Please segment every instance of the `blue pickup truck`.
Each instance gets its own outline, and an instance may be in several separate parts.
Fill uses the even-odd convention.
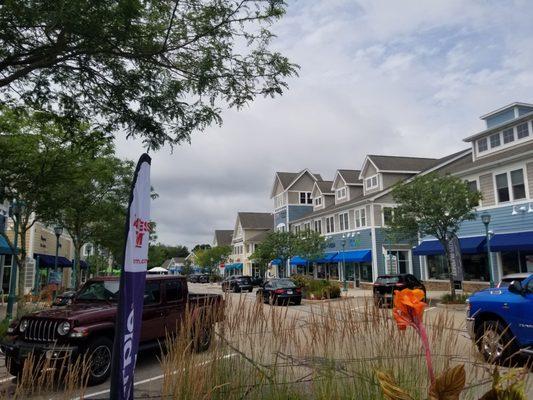
[[[528,357],[533,357],[533,273],[521,282],[517,280],[510,283],[508,287],[502,287],[483,290],[472,295],[468,300],[467,325],[469,332],[485,359],[490,362],[500,363],[510,361],[512,357],[519,354]]]

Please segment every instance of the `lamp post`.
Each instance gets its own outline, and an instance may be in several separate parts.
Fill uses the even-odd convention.
[[[493,263],[491,255],[490,242],[489,226],[491,219],[491,215],[485,212],[486,213],[483,213],[481,217],[482,221],[485,226],[486,236],[486,242],[487,250],[488,264],[490,279],[490,287],[493,288],[494,286],[494,282]]]
[[[343,290],[346,294],[348,290],[348,285],[346,277],[346,271],[345,256],[346,236],[344,235],[343,234],[341,242],[342,250],[342,263],[343,283]]]
[[[54,231],[56,238],[56,247],[54,265],[54,277],[56,277],[58,264],[58,256],[60,241],[59,243],[60,236],[61,236],[63,232],[63,228],[60,226],[56,226],[55,228],[54,226]],[[54,292],[54,298],[55,296],[55,290]]]
[[[15,294],[17,283],[17,270],[18,260],[16,259],[17,255],[18,247],[18,236],[19,222],[22,204],[14,201],[9,210],[9,214],[12,218],[14,222],[14,253],[16,253],[12,255],[12,264],[10,278],[9,292],[6,311],[6,319],[11,321],[13,314],[13,308],[15,300]]]

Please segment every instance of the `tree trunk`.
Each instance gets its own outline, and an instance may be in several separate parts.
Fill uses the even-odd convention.
[[[75,253],[74,258],[73,269],[72,273],[74,274],[75,273],[76,278],[74,282],[74,290],[77,290],[80,285],[81,279],[80,257],[81,253],[81,248],[84,244],[78,243],[74,246]]]
[[[18,266],[17,270],[18,275],[17,277],[18,283],[18,301],[22,300],[24,295],[24,287],[26,264],[26,235],[27,229],[22,230],[19,226],[20,241],[19,244],[20,252],[16,258],[18,259]]]

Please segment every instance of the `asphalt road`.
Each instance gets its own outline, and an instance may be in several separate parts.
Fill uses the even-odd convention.
[[[157,396],[162,380],[162,371],[159,361],[159,352],[153,350],[139,353],[135,375],[135,395],[139,398],[150,396]],[[447,310],[430,305],[426,310],[428,321],[433,321],[445,314],[447,318],[453,319],[457,332],[457,340],[463,345],[466,351],[472,347],[465,329],[464,321],[465,315],[464,310]],[[324,311],[323,305],[317,302],[304,301],[300,306],[290,306],[287,311],[288,315],[304,320],[311,314],[319,314]],[[109,399],[109,382],[100,385],[88,388],[84,396],[85,399]],[[222,293],[219,285],[211,284],[190,284],[190,291],[194,293]],[[14,379],[6,372],[3,358],[0,362],[0,387],[13,390],[15,386]],[[351,291],[349,295],[356,296],[352,300],[353,310],[365,307],[369,292]],[[238,299],[240,295],[247,301],[254,302],[256,298],[255,289],[253,293],[233,294],[228,295]],[[39,396],[32,398],[39,399],[54,399],[64,397],[58,392]],[[533,398],[533,374],[529,373],[528,398]],[[200,354],[194,357],[198,357],[198,365],[202,364],[204,355]],[[331,302],[329,306],[334,307],[342,302]]]

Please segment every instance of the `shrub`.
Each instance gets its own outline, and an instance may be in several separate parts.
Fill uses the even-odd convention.
[[[322,299],[329,299],[336,298],[340,297],[341,291],[340,285],[336,282],[325,280],[314,280],[302,275],[292,275],[291,278],[295,284],[303,289],[303,294],[305,298]]]
[[[466,304],[466,299],[470,296],[467,294],[456,294],[454,300],[452,300],[451,294],[447,293],[441,297],[441,302],[444,304]]]
[[[0,340],[4,340],[6,336],[8,327],[9,327],[9,321],[6,319],[5,319],[0,322]]]

